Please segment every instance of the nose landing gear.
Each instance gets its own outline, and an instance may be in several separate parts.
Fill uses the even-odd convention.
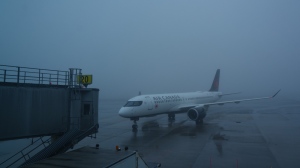
[[[131,118],[132,121],[133,119],[134,124],[132,126],[132,132],[137,132],[138,130],[138,126],[136,122],[140,119],[137,117],[135,118]]]

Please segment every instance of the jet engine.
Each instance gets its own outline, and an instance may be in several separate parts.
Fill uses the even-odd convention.
[[[207,109],[205,107],[201,106],[202,107],[197,107],[189,109],[187,113],[188,117],[192,120],[195,121],[202,120],[206,115],[206,113]]]

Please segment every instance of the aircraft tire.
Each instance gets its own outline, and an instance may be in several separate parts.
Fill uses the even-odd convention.
[[[203,125],[203,120],[198,120],[197,122],[196,120],[196,125],[199,126]]]
[[[132,128],[132,132],[136,133],[138,130],[137,128]]]
[[[137,129],[138,127],[138,125],[134,124],[132,125],[132,129]]]
[[[168,114],[168,120],[170,121],[174,121],[175,119],[175,114]]]

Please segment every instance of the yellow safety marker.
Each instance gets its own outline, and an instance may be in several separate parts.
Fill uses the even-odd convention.
[[[79,83],[84,84],[92,84],[92,75],[78,75],[77,77],[77,81],[78,85]]]

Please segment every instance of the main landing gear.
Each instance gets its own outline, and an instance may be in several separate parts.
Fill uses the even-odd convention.
[[[194,121],[196,122],[196,126],[200,126],[203,125],[203,119],[198,120]]]
[[[137,117],[135,118],[131,118],[132,121],[133,119],[134,124],[132,126],[132,132],[137,132],[138,130],[138,126],[136,122],[140,119]]]
[[[173,113],[169,114],[168,115],[168,120],[171,121],[175,121],[175,114]]]
[[[175,120],[175,114],[173,113],[169,114],[168,115],[168,122],[169,120],[168,126],[171,127],[172,127],[173,123]]]

